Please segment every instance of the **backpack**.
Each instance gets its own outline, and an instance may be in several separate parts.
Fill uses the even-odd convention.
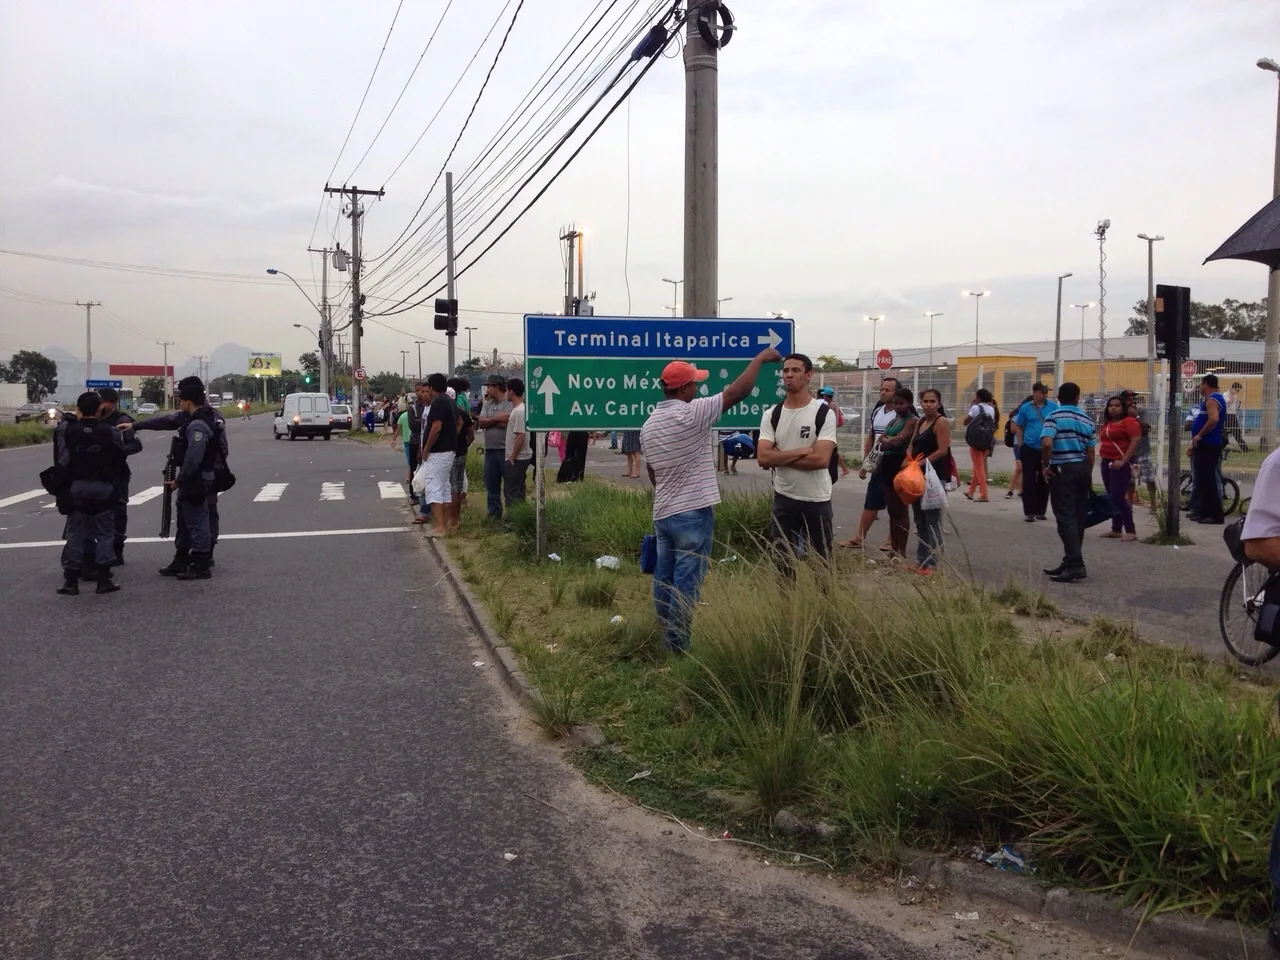
[[[833,448],[827,469],[832,483],[838,482],[840,471],[840,461],[837,444],[837,448]],[[822,403],[815,416],[815,444],[821,431],[830,408],[827,404]],[[770,420],[772,429],[776,432],[780,419],[784,403],[780,402],[773,409]]]
[[[965,439],[968,446],[980,450],[989,450],[993,448],[996,426],[993,417],[983,409],[980,403],[978,415],[972,419],[966,428]]]
[[[1018,415],[1025,404],[1033,399],[1032,397],[1026,397],[1019,405],[1012,415],[1007,418],[1004,430],[1004,445],[1009,448],[1014,448],[1017,444],[1016,435],[1014,431],[1014,418]]]

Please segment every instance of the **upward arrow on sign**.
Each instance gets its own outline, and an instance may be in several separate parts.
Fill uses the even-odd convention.
[[[757,341],[758,345],[766,345],[771,348],[776,349],[783,339],[770,327],[767,335],[761,335],[757,337]]]
[[[548,375],[542,381],[537,390],[544,398],[544,408],[547,415],[554,414],[554,396],[561,392],[552,377]]]

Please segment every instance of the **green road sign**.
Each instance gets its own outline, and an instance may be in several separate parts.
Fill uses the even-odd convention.
[[[793,333],[791,320],[761,320],[536,316],[526,316],[526,398],[529,430],[639,430],[655,406],[664,399],[659,379],[663,367],[672,360],[687,360],[711,373],[699,391],[704,395],[714,395],[734,380],[760,350],[773,345],[785,354],[792,349]],[[721,429],[758,430],[765,413],[783,397],[779,363],[764,366],[750,397],[729,410],[716,424]]]

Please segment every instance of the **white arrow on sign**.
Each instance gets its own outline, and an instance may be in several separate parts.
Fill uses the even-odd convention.
[[[547,375],[542,381],[537,390],[544,398],[544,410],[545,414],[550,415],[554,413],[554,396],[560,394],[560,390],[550,375]]]
[[[767,336],[762,335],[757,337],[758,345],[767,345],[771,348],[777,348],[783,339],[770,327]]]

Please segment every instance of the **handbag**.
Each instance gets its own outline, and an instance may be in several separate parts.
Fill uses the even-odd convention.
[[[643,574],[651,575],[656,571],[657,555],[656,535],[648,533],[642,536],[640,551],[640,569]]]
[[[1111,520],[1117,513],[1117,509],[1109,497],[1090,491],[1085,526],[1089,528]]]
[[[881,435],[876,435],[871,449],[864,458],[861,469],[871,473],[877,469],[882,454],[881,441]]]

